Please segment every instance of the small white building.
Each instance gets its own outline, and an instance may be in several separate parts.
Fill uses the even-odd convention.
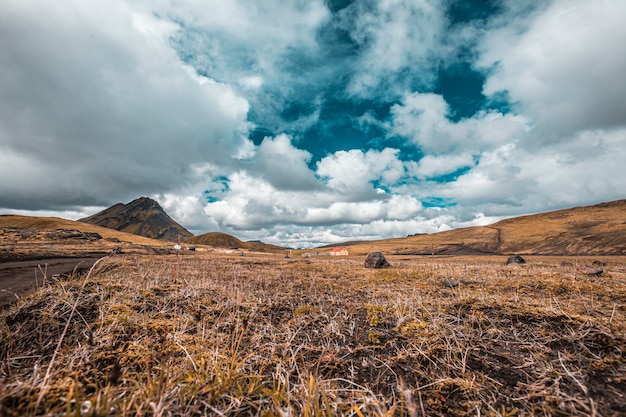
[[[332,256],[347,256],[349,255],[348,250],[344,247],[336,247],[331,249],[330,254]]]

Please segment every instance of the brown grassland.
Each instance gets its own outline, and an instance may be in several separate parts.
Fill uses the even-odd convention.
[[[87,274],[58,281],[48,276],[40,287],[0,313],[0,415],[109,416],[257,415],[262,416],[402,415],[411,416],[626,416],[626,257],[601,257],[608,262],[601,277],[581,275],[575,266],[593,261],[596,257],[526,257],[526,265],[504,265],[504,256],[441,257],[388,255],[392,269],[365,269],[362,255],[339,258],[248,254],[244,257],[215,252],[186,252],[175,255],[124,254],[104,258]],[[448,278],[460,283],[452,289],[441,284]]]

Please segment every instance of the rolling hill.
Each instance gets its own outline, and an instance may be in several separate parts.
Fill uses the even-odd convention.
[[[184,241],[187,243],[197,245],[205,245],[218,248],[237,249],[243,249],[256,252],[278,253],[286,250],[288,248],[257,242],[245,242],[231,235],[219,232],[211,232],[205,234],[189,238]]]
[[[149,198],[141,197],[127,204],[118,203],[96,214],[79,220],[79,221],[104,227],[153,239],[169,241],[175,242],[179,240],[184,240],[194,235],[172,219],[157,202]]]
[[[41,217],[14,215],[0,215],[0,229],[6,234],[8,230],[30,231],[33,233],[51,233],[55,231],[78,231],[86,234],[95,233],[99,235],[105,240],[126,242],[141,245],[155,245],[162,246],[162,242],[159,242],[152,239],[130,233],[122,232],[96,225],[53,217]]]
[[[432,253],[442,255],[510,254],[515,253],[533,255],[555,255],[559,256],[578,255],[626,255],[626,199],[610,202],[506,219],[491,225],[458,229],[427,235],[422,235],[368,242],[345,243],[341,246],[348,246],[351,254],[364,254],[376,249],[390,254],[405,255],[428,255]]]
[[[125,253],[165,253],[170,245],[164,242],[91,224],[51,217],[38,217],[15,215],[0,215],[0,262],[29,260],[34,259],[59,258],[89,256],[99,256],[121,250]]]

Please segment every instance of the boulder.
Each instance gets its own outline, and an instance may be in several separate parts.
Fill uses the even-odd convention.
[[[512,255],[510,256],[509,256],[506,262],[507,266],[509,264],[525,264],[526,262],[522,256],[518,255]]]
[[[365,268],[384,268],[391,267],[391,264],[389,263],[381,252],[373,252],[368,255],[365,261]]]
[[[442,283],[443,287],[448,288],[454,288],[458,286],[459,284],[459,282],[458,281],[454,279],[448,278],[449,279],[445,279]]]
[[[581,274],[589,276],[594,276],[598,277],[603,273],[603,269],[598,267],[594,267],[587,265],[582,265],[582,266],[578,268],[578,270]]]

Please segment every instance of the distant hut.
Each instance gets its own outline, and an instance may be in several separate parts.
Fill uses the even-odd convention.
[[[344,247],[335,247],[331,249],[330,254],[332,256],[348,256],[348,250]]]

